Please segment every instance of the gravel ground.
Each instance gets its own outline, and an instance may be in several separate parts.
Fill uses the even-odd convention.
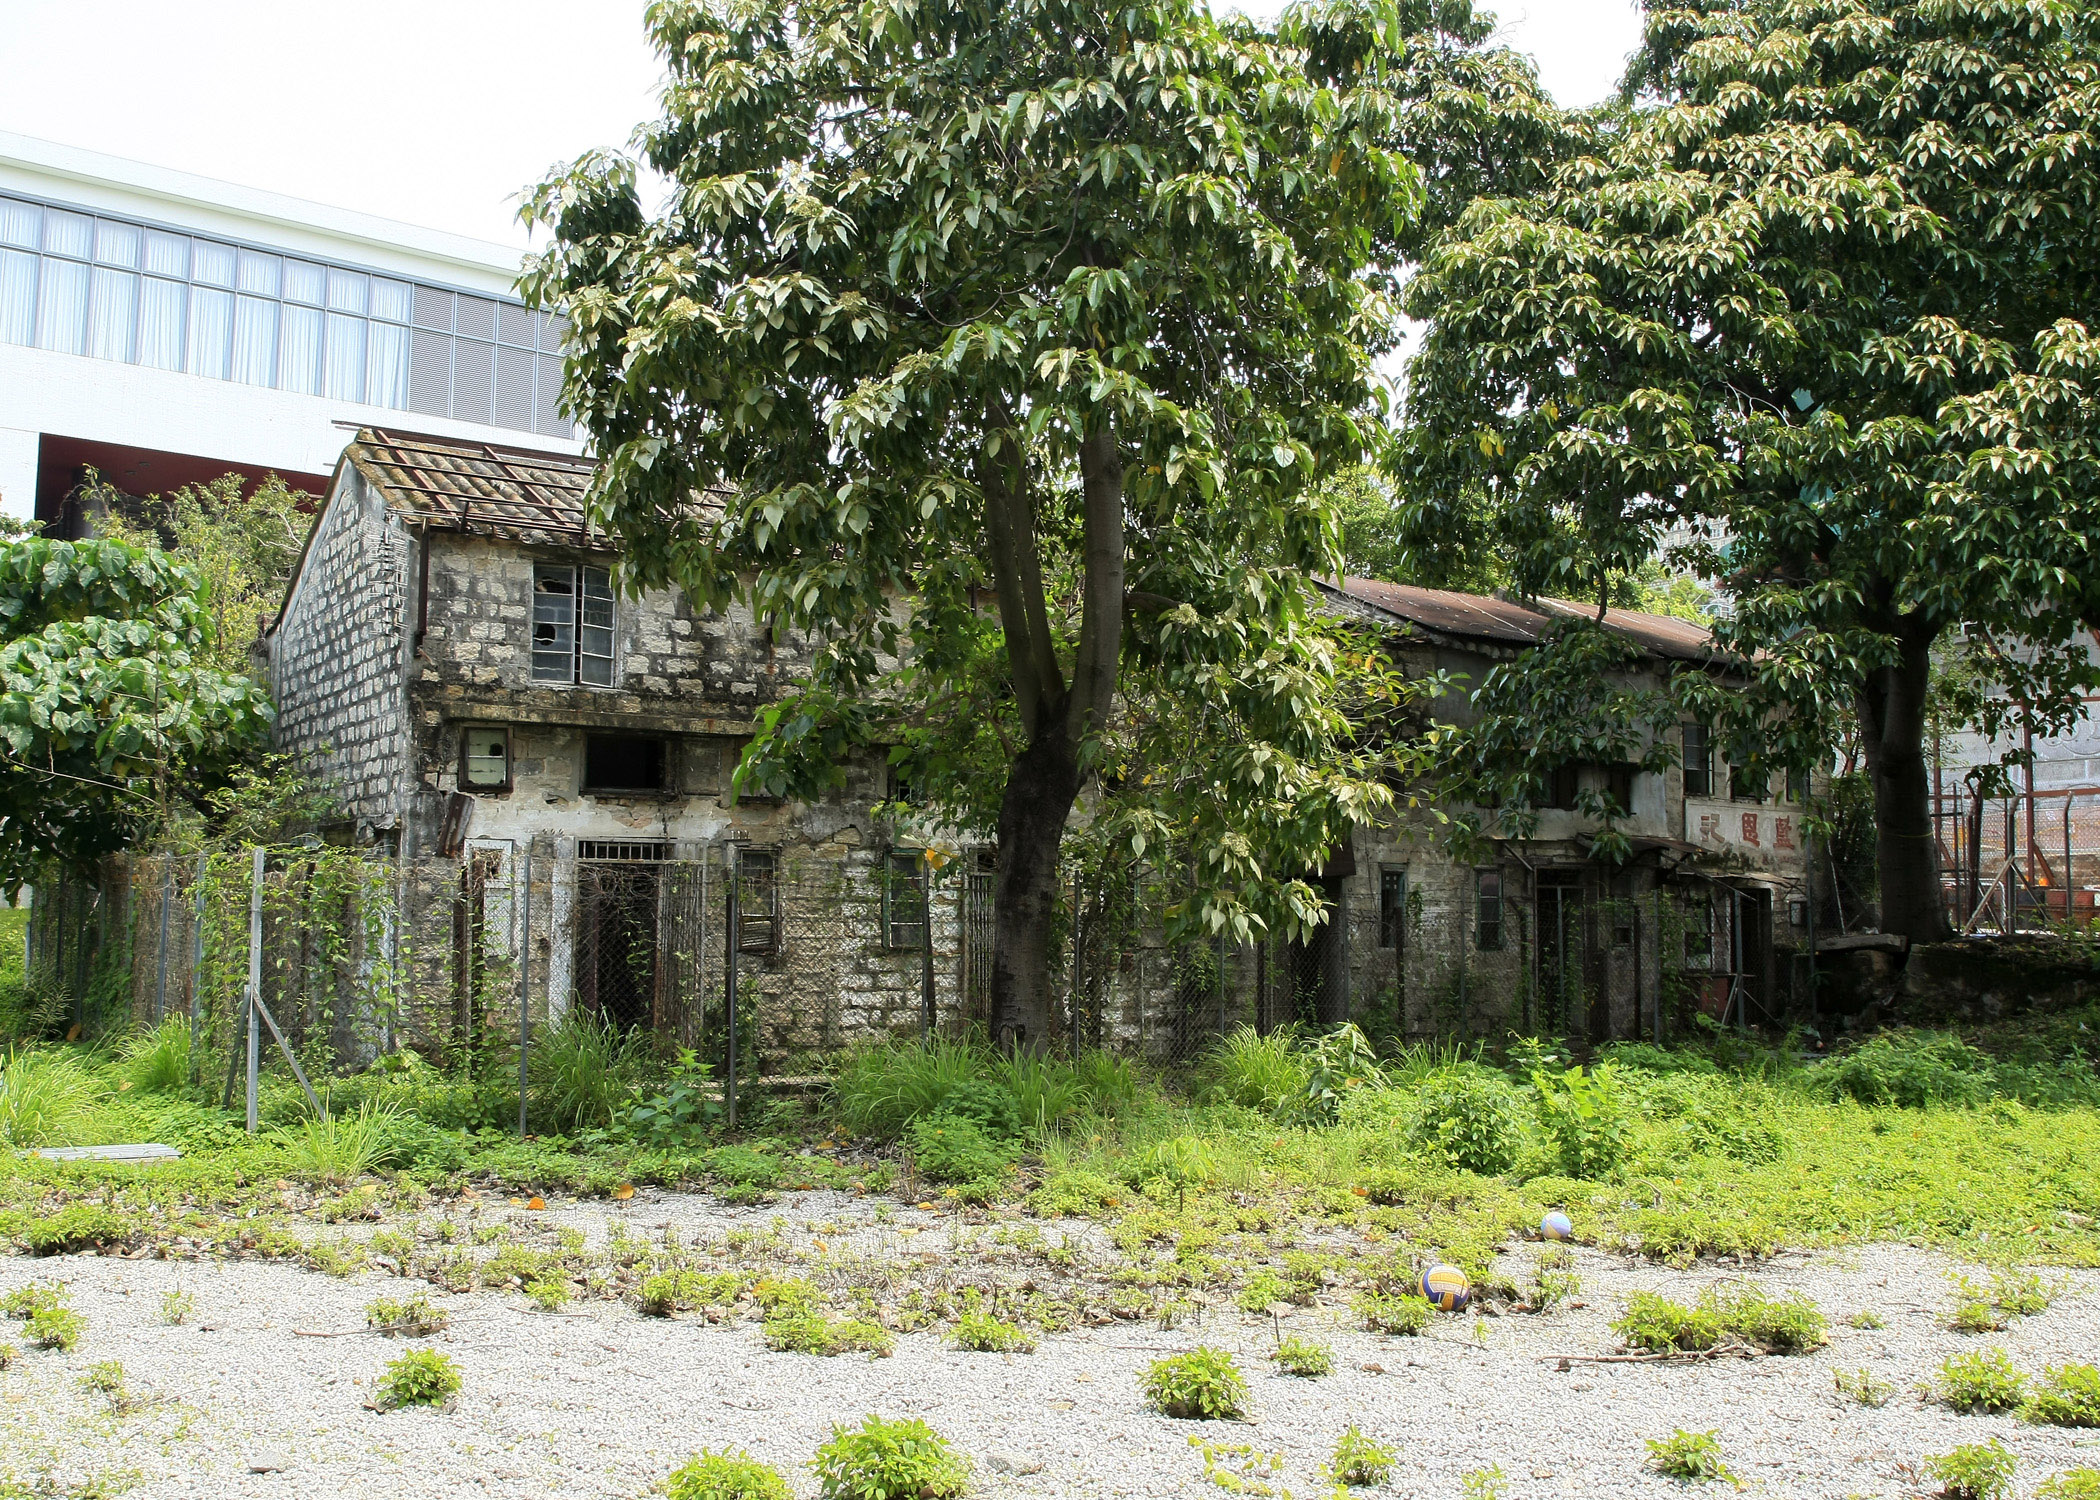
[[[465,1387],[451,1410],[367,1410],[378,1369],[401,1345],[361,1331],[365,1305],[409,1285],[376,1270],[341,1280],[280,1264],[78,1257],[0,1260],[0,1294],[35,1280],[65,1282],[88,1328],[70,1354],[26,1350],[0,1377],[0,1478],[74,1489],[98,1477],[140,1496],[640,1497],[697,1447],[736,1445],[780,1465],[803,1495],[814,1489],[805,1461],[833,1424],[869,1413],[922,1417],[977,1461],[977,1494],[1052,1497],[1217,1495],[1191,1437],[1284,1455],[1273,1484],[1302,1496],[1321,1492],[1318,1467],[1351,1422],[1401,1450],[1391,1493],[1458,1497],[1466,1472],[1499,1463],[1514,1495],[1668,1496],[1681,1489],[1642,1470],[1648,1437],[1717,1428],[1727,1460],[1752,1492],[1793,1497],[1899,1496],[1923,1489],[1913,1467],[1926,1456],[1996,1436],[2019,1456],[2022,1495],[2061,1467],[2100,1464],[2100,1432],[2028,1427],[2009,1417],[1957,1416],[1914,1392],[1947,1354],[1996,1344],[2031,1374],[2047,1364],[2100,1359],[2100,1274],[2046,1272],[2066,1287],[2047,1311],[1980,1339],[1947,1332],[1952,1262],[1905,1246],[1780,1257],[1737,1273],[1813,1296],[1833,1322],[1831,1346],[1812,1356],[1660,1364],[1579,1362],[1616,1347],[1607,1325],[1635,1288],[1689,1298],[1728,1272],[1707,1266],[1682,1272],[1578,1249],[1579,1298],[1551,1316],[1442,1317],[1424,1338],[1388,1338],[1351,1329],[1344,1307],[1294,1309],[1280,1329],[1333,1344],[1337,1372],[1316,1381],[1280,1376],[1266,1359],[1277,1325],[1222,1306],[1173,1331],[1123,1322],[1044,1338],[1034,1355],[962,1354],[932,1331],[900,1338],[892,1358],[768,1353],[755,1324],[649,1319],[608,1301],[543,1314],[513,1294],[432,1295],[452,1321],[432,1342],[458,1361]],[[638,1236],[817,1235],[829,1254],[912,1256],[936,1264],[970,1236],[950,1219],[812,1192],[762,1210],[731,1210],[705,1197],[646,1194],[627,1204],[556,1205],[531,1219],[583,1227],[596,1245],[616,1221]],[[1250,1424],[1178,1422],[1147,1412],[1137,1390],[1148,1362],[1203,1342],[1235,1349],[1253,1384],[1256,1412]],[[1834,1397],[1831,1371],[1865,1366],[1899,1389],[1885,1408],[1865,1409]],[[79,1380],[92,1363],[120,1359],[139,1409],[117,1416]],[[165,1325],[161,1297],[175,1289],[195,1299],[189,1323]],[[1514,1247],[1508,1268],[1523,1280],[1536,1247]],[[1844,1326],[1862,1308],[1886,1319],[1881,1331]]]

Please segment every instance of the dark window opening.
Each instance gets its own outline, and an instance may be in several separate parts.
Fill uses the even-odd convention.
[[[1786,797],[1789,802],[1797,804],[1807,804],[1810,793],[1810,782],[1809,773],[1804,770],[1789,770],[1786,779]]]
[[[1633,808],[1635,778],[1638,768],[1631,763],[1619,762],[1606,767],[1606,797],[1612,805],[1617,816],[1630,816]]]
[[[1684,780],[1684,796],[1689,797],[1711,797],[1714,788],[1713,760],[1710,729],[1694,722],[1682,725],[1682,757]]]
[[[591,734],[586,736],[582,791],[660,793],[665,787],[666,746],[662,739],[647,736]]]
[[[1495,870],[1476,871],[1476,946],[1483,951],[1497,951],[1503,947],[1503,898],[1501,873]]]
[[[1564,762],[1554,767],[1549,774],[1546,806],[1553,809],[1572,810],[1576,807],[1580,788],[1580,764],[1575,762]]]
[[[1766,770],[1737,766],[1731,767],[1729,776],[1731,801],[1762,803],[1768,800],[1770,791],[1769,774]]]
[[[1380,872],[1379,903],[1379,944],[1381,948],[1399,950],[1405,948],[1406,892],[1406,869],[1383,868]]]

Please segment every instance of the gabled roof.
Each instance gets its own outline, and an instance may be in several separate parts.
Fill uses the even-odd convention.
[[[592,459],[565,454],[369,427],[359,430],[342,458],[381,493],[391,511],[430,529],[469,532],[531,543],[607,547],[607,539],[592,532],[583,500],[596,465]]]
[[[1321,588],[1428,633],[1452,638],[1518,646],[1536,644],[1551,624],[1563,619],[1594,616],[1595,607],[1555,598],[1541,598],[1528,605],[1494,597],[1351,577],[1336,584],[1320,581]],[[1604,624],[1633,641],[1649,654],[1666,659],[1706,662],[1719,656],[1707,628],[1685,619],[1614,608],[1607,611]]]

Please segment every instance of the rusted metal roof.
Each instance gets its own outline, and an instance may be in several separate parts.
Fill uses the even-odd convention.
[[[1350,577],[1322,587],[1429,632],[1457,638],[1515,645],[1536,644],[1549,626],[1564,618],[1593,616],[1596,608],[1565,600],[1540,597],[1533,606],[1488,596]],[[1605,625],[1634,641],[1650,654],[1668,659],[1706,661],[1718,656],[1709,631],[1692,621],[1616,608],[1607,611]]]
[[[360,429],[343,458],[383,494],[391,510],[416,523],[436,529],[468,532],[534,543],[573,546],[609,546],[605,538],[592,532],[583,500],[596,465],[586,457],[369,427]]]

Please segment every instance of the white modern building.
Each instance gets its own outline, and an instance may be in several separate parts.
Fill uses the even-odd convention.
[[[237,471],[256,479],[271,471],[318,495],[353,428],[404,429],[491,444],[578,451],[573,425],[559,413],[561,321],[527,309],[512,291],[520,256],[507,248],[15,135],[0,133],[0,512],[44,520],[56,535],[78,526],[69,502],[89,467],[122,492],[144,495]]]

